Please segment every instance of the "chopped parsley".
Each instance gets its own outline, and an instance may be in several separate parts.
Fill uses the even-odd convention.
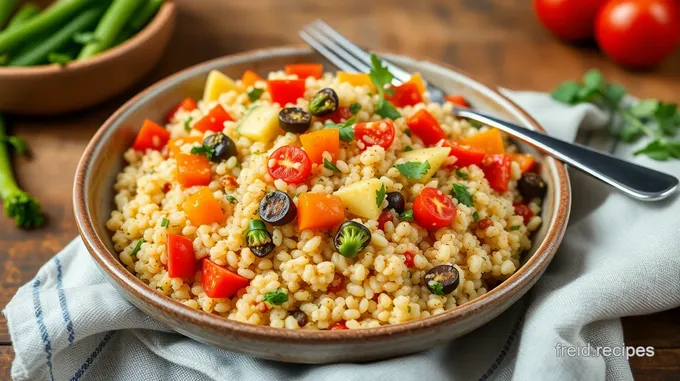
[[[145,242],[143,239],[139,239],[141,240],[138,240],[135,246],[130,254],[131,257],[136,257],[136,256],[141,249],[142,244]]]
[[[430,166],[428,161],[420,162],[414,162],[408,162],[401,164],[395,166],[400,173],[407,178],[412,179],[420,179],[428,173]]]
[[[472,216],[473,216],[473,220],[476,221],[479,219],[479,215],[477,211],[475,211]]]
[[[272,290],[274,291],[270,291],[265,294],[263,300],[266,302],[270,303],[272,305],[280,305],[288,301],[288,294],[283,290]]]
[[[468,179],[468,177],[469,177],[467,173],[459,169],[456,169],[456,172],[455,172],[457,176],[464,180]]]
[[[163,218],[161,222],[161,227],[166,228],[169,226],[169,220],[165,218]]]
[[[389,93],[393,92],[393,89],[386,89],[385,87],[390,85],[392,80],[394,77],[389,71],[387,67],[383,65],[382,61],[378,58],[376,54],[372,53],[371,56],[371,62],[372,66],[369,72],[369,76],[376,88],[379,96],[376,112],[378,114],[384,118],[396,119],[402,116],[400,114],[396,109],[389,101],[385,99],[385,92]]]
[[[508,229],[511,231],[515,231],[520,229],[522,227],[518,225],[513,225],[515,226],[512,226]]]
[[[201,145],[200,146],[196,146],[191,149],[190,153],[204,156],[210,160],[214,157],[215,153],[215,147],[213,146]]]
[[[386,189],[384,184],[382,184],[380,189],[377,191],[376,192],[376,205],[380,208],[386,196]]]
[[[184,123],[184,127],[185,131],[190,132],[191,130],[191,122],[193,121],[193,117],[190,116]]]
[[[225,198],[227,201],[233,204],[235,204],[237,203],[237,199],[234,196],[230,195],[226,195]]]
[[[412,137],[412,133],[410,129],[405,129],[404,132],[408,137]]]
[[[254,102],[260,99],[261,95],[263,94],[264,90],[260,88],[254,87],[253,89],[247,92],[247,95],[250,101],[250,102]]]
[[[339,129],[339,134],[340,140],[346,142],[350,142],[354,140],[354,130],[353,126],[356,122],[356,117],[353,117],[343,123],[336,124],[331,122],[327,123],[323,128],[335,128]]]
[[[429,288],[432,290],[435,295],[444,295],[443,287],[440,282],[434,281],[429,281],[428,284]]]
[[[403,152],[408,152],[413,150],[414,149],[410,146],[407,146],[405,147]]]
[[[402,221],[409,222],[413,221],[413,211],[411,210],[407,210],[400,214],[399,214],[398,218]]]
[[[334,172],[340,172],[340,170],[332,163],[327,159],[325,157],[323,163],[325,168],[326,168]]]
[[[472,197],[467,188],[467,187],[461,184],[453,184],[452,195],[461,203],[469,207],[473,206],[473,202]]]
[[[357,114],[361,109],[361,104],[359,103],[354,103],[349,106],[349,109],[352,114]]]

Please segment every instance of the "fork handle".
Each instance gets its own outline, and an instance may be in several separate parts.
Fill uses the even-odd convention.
[[[496,118],[476,111],[456,108],[454,114],[461,117],[474,120],[499,129],[576,168],[589,174],[637,199],[645,201],[653,201],[663,199],[672,194],[678,187],[678,179],[667,174],[631,163],[576,143],[570,143]]]

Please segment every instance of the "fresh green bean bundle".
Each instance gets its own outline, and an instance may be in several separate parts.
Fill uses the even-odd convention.
[[[126,22],[140,5],[140,0],[114,0],[102,18],[94,32],[94,37],[92,41],[84,46],[78,57],[79,60],[87,59],[111,47],[119,33],[121,32]]]
[[[24,4],[16,13],[9,22],[5,30],[11,30],[23,24],[41,12],[40,8],[34,3],[29,2]]]
[[[0,1],[0,28],[1,28],[10,16],[13,10],[17,4],[19,0],[4,0]]]

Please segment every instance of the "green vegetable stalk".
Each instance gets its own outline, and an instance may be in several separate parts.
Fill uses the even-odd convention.
[[[84,46],[78,57],[79,60],[87,59],[113,46],[117,36],[121,33],[126,21],[131,17],[140,4],[140,0],[114,0],[104,15],[94,31],[94,38],[91,42]]]
[[[10,30],[6,30],[0,33],[0,54],[9,52],[34,38],[44,32],[57,29],[64,23],[73,18],[75,14],[87,6],[90,5],[98,4],[100,0],[62,0],[56,2],[51,6],[25,23],[17,27]]]
[[[88,29],[94,26],[103,14],[104,7],[98,7],[85,10],[68,23],[59,30],[33,47],[29,45],[26,49],[19,52],[8,62],[8,66],[31,66],[41,64],[47,60],[51,53],[54,57],[55,52],[67,46],[71,41],[74,34]],[[65,64],[63,57],[58,63]]]
[[[34,3],[30,2],[24,4],[15,14],[7,25],[6,30],[12,30],[28,21],[38,14],[40,13],[41,9]]]
[[[45,221],[40,209],[40,203],[30,195],[19,188],[14,177],[10,161],[10,158],[5,141],[9,140],[6,134],[4,120],[0,116],[0,138],[3,142],[0,145],[0,196],[4,201],[4,208],[7,216],[14,219],[17,226],[25,228],[35,228],[41,226]]]
[[[14,8],[17,4],[19,0],[3,0],[1,1],[0,2],[0,26],[1,28],[10,16]]]
[[[129,25],[131,30],[135,33],[143,28],[149,23],[166,0],[147,0],[129,21]]]

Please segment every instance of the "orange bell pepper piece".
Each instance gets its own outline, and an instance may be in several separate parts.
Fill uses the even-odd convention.
[[[244,87],[249,87],[254,85],[257,81],[261,81],[263,80],[258,74],[251,70],[246,70],[243,75],[241,80]]]
[[[299,196],[298,203],[298,215],[297,213],[298,227],[300,230],[311,229],[318,229],[331,228],[340,224],[344,221],[344,207],[341,200],[338,196],[314,193],[304,193]]]
[[[375,86],[372,81],[368,74],[363,73],[337,72],[337,78],[340,83],[348,83],[354,86],[368,86],[372,92],[375,92],[376,90]]]
[[[536,163],[533,155],[517,153],[512,153],[514,154],[510,154],[511,160],[518,162],[522,173],[530,171],[534,168]]]
[[[168,123],[172,122],[176,113],[181,109],[185,111],[192,111],[197,108],[197,104],[195,100],[189,97],[187,97],[179,103],[167,114],[166,118]]]
[[[207,158],[203,156],[191,154],[180,153],[174,157],[176,157],[177,165],[177,178],[179,183],[186,188],[198,185],[208,185],[212,179],[211,164]]]
[[[133,149],[144,152],[148,149],[159,150],[163,148],[166,145],[170,138],[170,133],[164,128],[150,120],[146,119],[144,122],[132,146]]]
[[[208,187],[204,187],[196,193],[190,196],[183,204],[183,209],[189,219],[193,225],[198,226],[210,224],[214,222],[220,223],[224,221],[225,215],[218,202],[214,197],[212,192]]]
[[[312,162],[319,164],[323,163],[323,152],[328,151],[334,159],[340,149],[339,129],[335,128],[328,128],[301,135],[300,139],[304,149]]]
[[[299,64],[294,64],[286,65],[285,68],[286,73],[290,75],[297,75],[301,79],[305,79],[308,77],[312,77],[318,79],[322,77],[323,71],[323,64],[307,63],[301,63]]]
[[[417,86],[420,93],[422,93],[426,91],[426,86],[424,80],[420,74],[418,73],[414,73],[411,77],[407,82],[407,83],[411,83],[416,85]]]
[[[505,151],[501,134],[499,130],[495,129],[489,129],[488,131],[480,133],[461,139],[458,143],[483,150],[488,154],[503,154]]]
[[[180,148],[185,144],[194,143],[202,143],[203,138],[199,136],[187,136],[183,137],[172,139],[168,142],[168,148],[173,155],[174,156],[181,154]]]

